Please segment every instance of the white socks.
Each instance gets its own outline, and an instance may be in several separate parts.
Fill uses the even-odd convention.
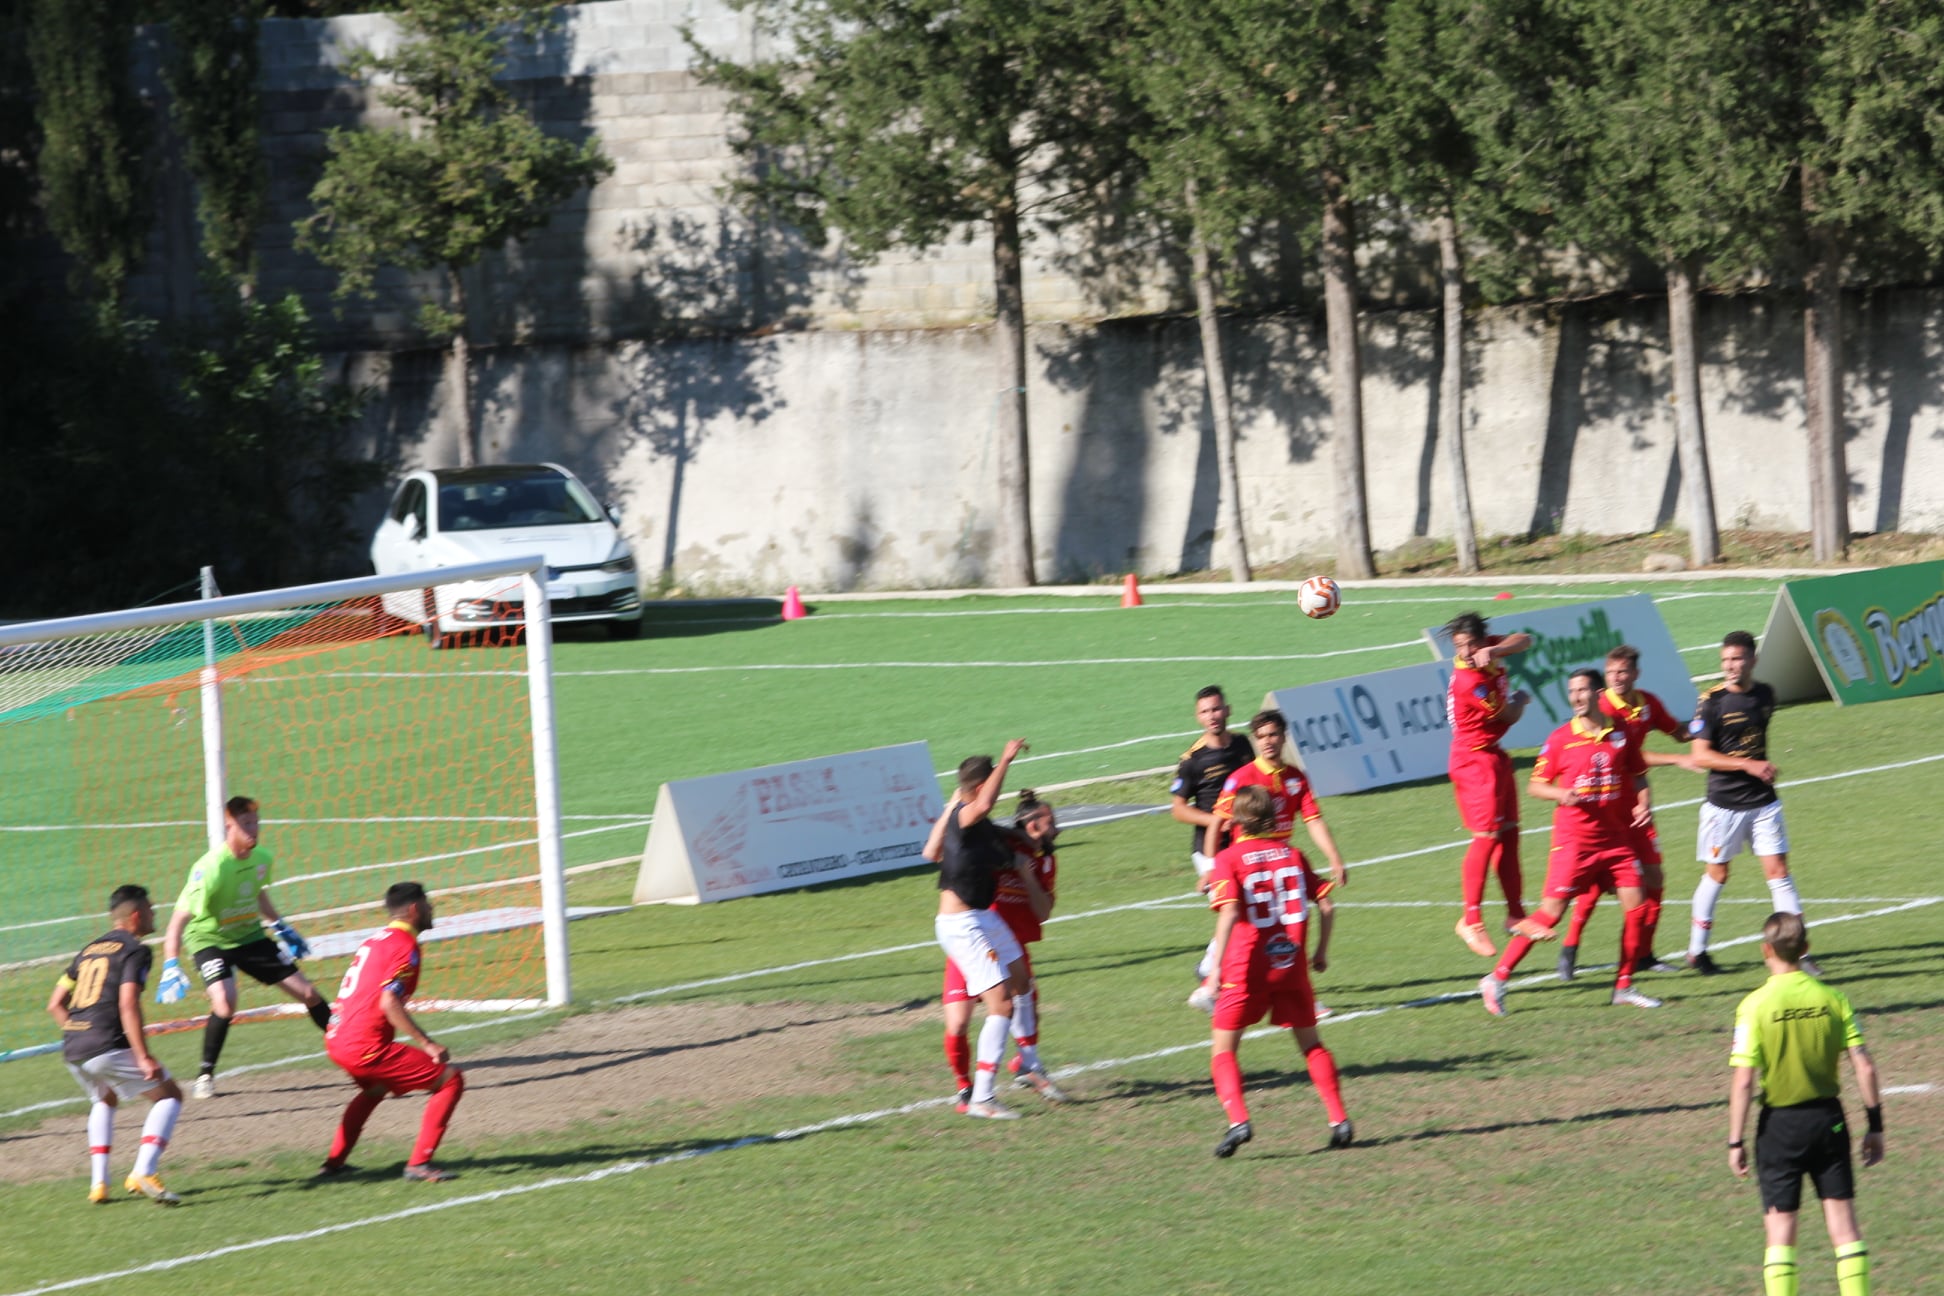
[[[1011,1018],[989,1014],[985,1018],[979,1035],[974,1076],[972,1102],[988,1102],[994,1097],[996,1075],[1011,1027]]]
[[[88,1129],[93,1183],[104,1184],[108,1182],[110,1157],[115,1115],[115,1107],[96,1101],[91,1107],[88,1120]]]
[[[1202,958],[1197,965],[1197,976],[1205,981],[1217,971],[1222,952],[1211,938]]]
[[[154,1103],[145,1123],[142,1141],[133,1170],[134,1175],[145,1177],[154,1174],[157,1164],[171,1137],[182,1107],[182,1100],[178,1098],[167,1098]]]
[[[1768,879],[1767,884],[1776,911],[1800,915],[1802,911],[1801,903],[1792,875],[1785,875],[1779,878]]]
[[[1704,871],[1698,883],[1692,899],[1692,917],[1688,953],[1691,958],[1706,952],[1710,937],[1715,909],[1724,885]]]
[[[1037,1029],[1035,991],[1030,990],[1014,995],[1014,1006],[1010,1030],[1019,1054],[1021,1067],[1028,1070],[1037,1069],[1039,1065],[1036,1044]]]

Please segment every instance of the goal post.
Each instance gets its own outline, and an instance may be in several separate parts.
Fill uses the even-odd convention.
[[[262,847],[275,860],[270,895],[313,946],[305,971],[329,996],[348,954],[383,921],[382,892],[396,880],[423,882],[437,909],[419,1002],[455,1008],[563,1005],[571,996],[552,687],[552,636],[544,559],[529,556],[0,627],[0,1059],[45,1045],[54,1032],[41,1008],[61,963],[106,926],[106,896],[122,882],[148,887],[164,926],[191,865],[209,846],[228,795],[249,795],[261,803]],[[497,624],[437,640],[419,635],[428,610],[451,607],[463,597],[498,607]],[[283,1002],[273,991],[245,994],[251,1008]],[[198,1009],[195,995],[179,1009],[146,1008],[150,1018]]]

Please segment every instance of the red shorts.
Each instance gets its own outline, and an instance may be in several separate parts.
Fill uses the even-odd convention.
[[[1636,854],[1632,847],[1555,847],[1550,852],[1544,892],[1545,897],[1566,899],[1587,890],[1617,890],[1622,887],[1641,887],[1641,873]]]
[[[1233,981],[1224,973],[1212,1019],[1213,1028],[1219,1030],[1239,1030],[1255,1024],[1267,1014],[1272,1024],[1279,1027],[1310,1028],[1316,1025],[1314,998],[1308,976],[1306,956],[1299,956],[1288,968],[1272,969],[1255,959],[1242,981]]]
[[[1475,834],[1494,834],[1516,828],[1519,822],[1518,796],[1511,759],[1501,748],[1489,748],[1484,750],[1453,751],[1450,762],[1450,778],[1461,821],[1466,830]]]
[[[448,1065],[436,1061],[422,1049],[393,1042],[369,1060],[346,1059],[333,1055],[332,1059],[361,1087],[386,1086],[394,1096],[416,1091],[436,1089]]]
[[[966,984],[963,974],[954,961],[948,958],[945,964],[942,1003],[949,1004],[963,1002],[970,998],[966,990]],[[1030,961],[1030,952],[1022,941],[1022,960],[1029,983],[1032,976],[1032,967]]]

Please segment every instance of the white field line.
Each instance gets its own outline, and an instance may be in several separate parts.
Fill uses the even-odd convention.
[[[1880,1092],[1884,1094],[1922,1094],[1934,1092],[1938,1089],[1938,1085],[1931,1083],[1918,1083],[1913,1084],[1883,1087]]]
[[[278,826],[351,825],[429,823],[533,822],[534,815],[517,816],[480,814],[461,816],[386,816],[279,818],[273,822]],[[115,831],[145,829],[174,829],[205,826],[206,819],[192,820],[76,823],[15,825],[0,824],[0,832],[36,833],[74,831]],[[637,819],[637,814],[562,814],[562,820],[598,822]]]
[[[771,1145],[837,1129],[850,1128],[944,1106],[951,1097],[933,1097],[895,1106],[848,1114],[763,1135],[753,1135],[667,1155],[620,1162],[593,1171],[435,1201],[397,1211],[244,1242],[23,1289],[10,1296],[37,1296],[181,1268],[231,1255],[253,1252],[468,1206],[487,1204],[554,1188],[582,1186],[659,1167],[754,1146]],[[1117,1058],[1063,1067],[1052,1074],[1063,1079],[1209,1049],[1207,1038]],[[1323,1023],[1330,1027],[1406,1009],[1477,997],[1475,992],[1438,996],[1375,1008],[1334,1014]],[[1822,920],[1828,922],[1867,918],[1943,902],[1944,895],[1918,900],[1889,909]],[[1258,1039],[1281,1033],[1280,1028],[1265,1026],[1247,1032],[1246,1038]],[[1761,940],[1759,934],[1716,943],[1719,949]],[[1928,1092],[1931,1086],[1909,1086],[1891,1092]],[[1551,979],[1551,973],[1525,978],[1520,982]]]
[[[813,663],[759,663],[669,667],[620,668],[582,671],[555,670],[555,678],[570,677],[650,676],[750,672],[917,669],[1031,669],[1141,665],[1271,663],[1310,661],[1410,648],[1426,651],[1427,646],[1421,637],[1405,641],[1311,653],[1249,655],[1235,654],[1009,660],[931,661],[898,660]]]

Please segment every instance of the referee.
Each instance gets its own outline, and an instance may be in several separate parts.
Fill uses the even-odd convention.
[[[1760,1070],[1762,1110],[1757,1122],[1756,1148],[1766,1236],[1764,1279],[1766,1296],[1796,1296],[1798,1285],[1795,1241],[1803,1175],[1811,1176],[1822,1203],[1842,1296],[1869,1296],[1869,1257],[1857,1223],[1849,1134],[1840,1100],[1839,1058],[1848,1052],[1865,1105],[1868,1127],[1862,1143],[1862,1162],[1869,1167],[1883,1160],[1884,1140],[1878,1076],[1845,995],[1801,970],[1809,940],[1800,914],[1777,911],[1764,923],[1762,952],[1771,975],[1765,984],[1742,1001],[1737,1012],[1731,1062],[1729,1168],[1745,1179],[1750,1170],[1742,1134]]]

